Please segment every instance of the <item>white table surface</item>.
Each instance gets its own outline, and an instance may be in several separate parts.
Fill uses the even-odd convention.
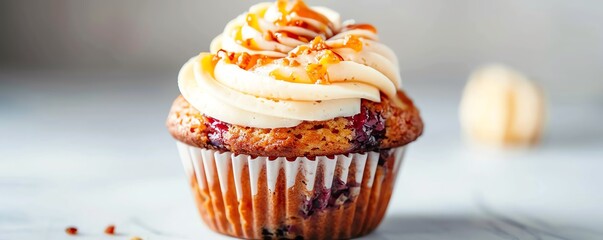
[[[165,74],[138,75],[111,73],[96,74],[55,72],[6,72],[0,72],[0,233],[0,239],[127,239],[137,235],[145,239],[229,239],[212,232],[202,224],[194,205],[174,144],[163,125],[171,100],[177,93],[174,76]],[[432,82],[409,82],[409,91],[421,109],[426,123],[425,135],[409,148],[386,218],[380,227],[364,239],[603,239],[603,99],[599,96],[589,96],[551,99],[546,137],[539,147],[531,149],[498,150],[472,146],[463,141],[458,126],[456,110],[461,86],[446,87]],[[118,235],[114,237],[105,236],[102,231],[109,224],[116,224]],[[70,225],[78,226],[80,234],[76,237],[67,236],[63,230]]]

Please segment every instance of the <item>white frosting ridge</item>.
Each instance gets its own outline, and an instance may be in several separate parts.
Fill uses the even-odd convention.
[[[229,22],[222,33],[213,40],[210,48],[212,53],[202,53],[186,62],[180,71],[178,80],[181,93],[189,103],[203,114],[231,124],[260,128],[270,128],[293,127],[304,121],[322,121],[342,117],[352,116],[359,113],[362,98],[379,103],[382,93],[397,104],[401,104],[396,95],[401,86],[397,58],[391,49],[378,42],[377,34],[371,30],[355,27],[346,23],[342,24],[339,14],[327,8],[321,7],[308,8],[300,2],[279,1],[275,3],[261,3],[251,7],[249,11]],[[267,61],[246,67],[236,60],[222,55],[234,53],[263,56]],[[316,38],[325,39],[321,46],[327,46],[314,49]],[[327,63],[322,60],[325,55],[331,57]],[[348,45],[350,39],[355,40],[354,46]],[[296,64],[283,64],[283,59]],[[305,52],[303,47],[312,49]],[[332,60],[333,55],[340,59]],[[318,70],[311,68],[318,66]]]
[[[271,126],[290,127],[298,125],[301,121],[297,120],[268,116],[266,115],[253,113],[224,103],[215,98],[205,89],[199,87],[193,73],[193,66],[191,61],[189,60],[181,70],[179,76],[179,85],[180,91],[184,98],[193,106],[204,114],[228,123],[246,126],[253,126],[261,128],[270,128]]]

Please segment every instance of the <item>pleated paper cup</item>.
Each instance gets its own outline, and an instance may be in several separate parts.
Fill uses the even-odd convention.
[[[405,146],[381,151],[309,158],[304,157],[290,158],[280,157],[276,158],[258,157],[195,147],[179,142],[177,144],[186,172],[190,179],[192,190],[202,219],[214,231],[235,237],[253,239],[343,239],[357,237],[367,234],[374,230],[382,220],[388,205],[397,173],[403,158]]]

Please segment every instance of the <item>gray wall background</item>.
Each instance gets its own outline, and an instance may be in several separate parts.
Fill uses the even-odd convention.
[[[557,95],[603,94],[603,1],[590,0],[402,0],[332,0],[328,1],[308,0],[308,4],[328,6],[339,11],[343,18],[372,23],[378,28],[382,41],[391,46],[400,58],[402,74],[405,81],[432,81],[462,84],[471,70],[485,63],[500,62],[516,67],[540,81]],[[0,69],[55,69],[97,71],[176,72],[181,64],[191,56],[208,49],[209,43],[222,29],[227,22],[258,1],[146,0],[1,0],[0,5]]]

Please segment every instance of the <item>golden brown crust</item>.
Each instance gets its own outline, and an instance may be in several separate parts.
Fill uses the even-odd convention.
[[[196,147],[214,149],[255,156],[288,157],[294,157],[303,156],[307,157],[332,155],[392,148],[405,145],[413,141],[422,134],[423,124],[418,111],[412,102],[402,91],[398,91],[398,96],[405,106],[401,108],[395,106],[386,97],[379,103],[363,100],[361,113],[353,117],[341,117],[325,121],[306,121],[295,127],[267,129],[256,128],[227,124],[205,116],[195,109],[180,95],[173,104],[167,120],[167,126],[173,137],[180,141]],[[385,125],[378,125],[383,121]]]

